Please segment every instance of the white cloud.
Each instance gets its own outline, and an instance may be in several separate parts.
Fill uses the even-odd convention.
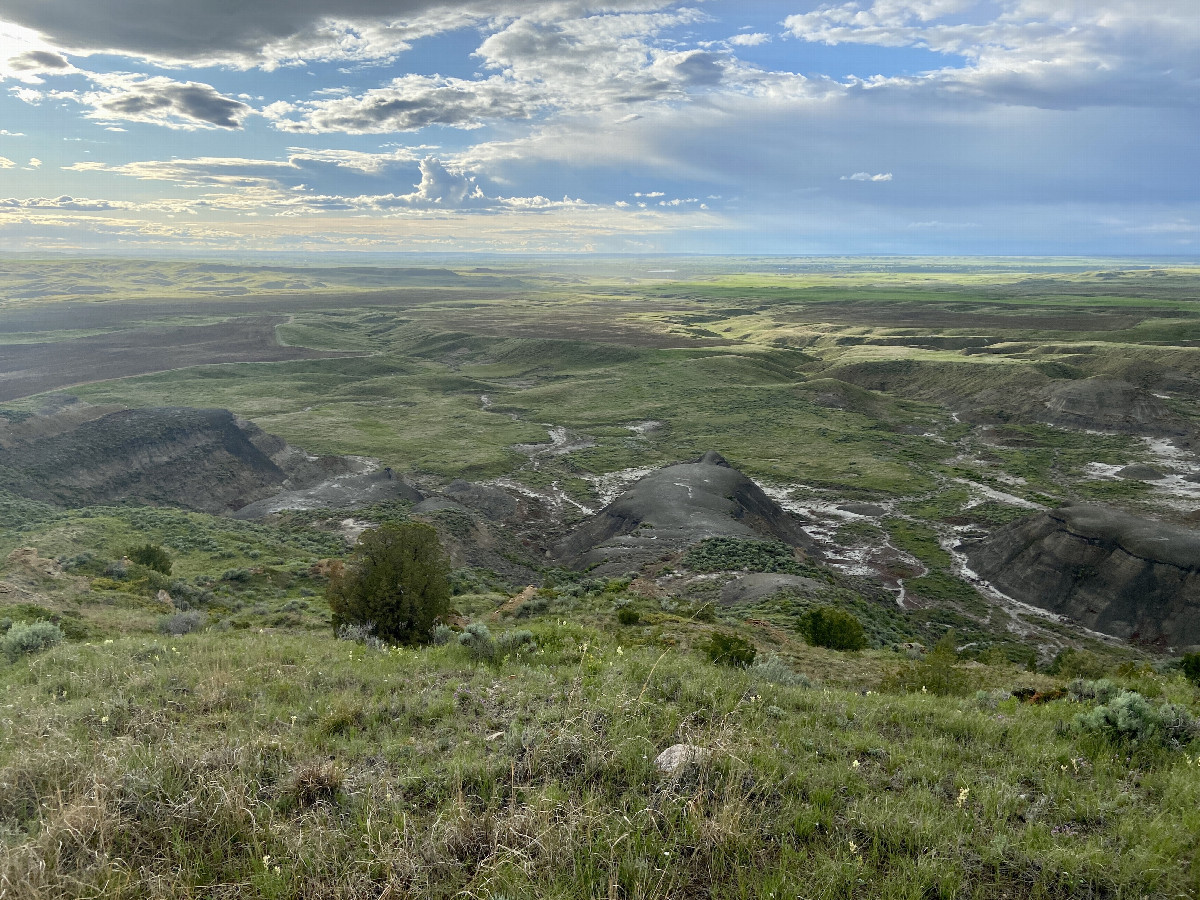
[[[26,135],[21,132],[12,132],[5,129],[0,129],[0,136],[17,137],[23,137]]]
[[[27,165],[27,168],[34,169],[41,167],[42,163],[41,159],[35,157],[31,157]]]
[[[16,163],[9,159],[4,157],[0,157],[0,169],[11,168],[15,167]]]
[[[359,134],[410,131],[433,125],[444,125],[468,129],[480,127],[490,119],[526,119],[540,103],[536,89],[499,77],[476,81],[415,75],[407,75],[394,79],[388,86],[368,91],[360,96],[296,103],[274,103],[262,111],[280,130],[295,132],[316,133],[334,132]]]
[[[771,41],[770,35],[763,33],[749,33],[745,34],[739,34],[729,38],[728,43],[737,46],[751,47],[761,45]]]
[[[893,180],[893,173],[882,173],[874,174],[867,172],[857,172],[851,175],[844,175],[839,179],[845,181],[868,182],[889,182]]]

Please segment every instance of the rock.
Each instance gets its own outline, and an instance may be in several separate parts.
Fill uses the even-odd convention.
[[[452,500],[492,521],[509,521],[516,517],[519,508],[517,500],[504,491],[495,487],[473,483],[462,480],[454,480],[441,492]]]
[[[686,765],[702,766],[711,759],[712,753],[707,749],[694,745],[681,743],[672,746],[661,752],[654,761],[656,768],[664,774],[669,774]]]
[[[1088,628],[1132,640],[1182,646],[1200,643],[1200,532],[1163,523],[1097,504],[1077,504],[1041,513],[1000,528],[984,539],[962,544],[974,571],[1017,600],[1069,617]]]
[[[1133,433],[1144,433],[1171,420],[1172,416],[1165,405],[1145,389],[1118,379],[1098,376],[1054,384],[1045,403],[1046,417],[1052,423],[1069,427],[1119,431]]]
[[[59,422],[39,430],[27,427],[21,439],[0,450],[0,487],[30,499],[67,506],[77,506],[115,501],[176,505],[208,512],[228,512],[300,482],[310,481],[346,471],[348,462],[340,457],[311,457],[227,410],[165,407],[121,410],[78,421]]]
[[[170,594],[165,590],[160,589],[157,593],[156,598],[157,602],[174,607],[174,601]]]
[[[33,574],[52,577],[60,576],[64,571],[56,560],[39,557],[38,549],[27,547],[14,549],[7,557],[7,564],[11,567]]]
[[[803,593],[815,591],[822,586],[816,581],[808,577],[786,574],[764,573],[752,573],[737,577],[725,584],[721,591],[720,604],[726,606],[751,603],[784,591],[792,591]]]
[[[681,550],[705,538],[717,536],[780,541],[816,553],[816,544],[802,529],[798,520],[768,497],[754,482],[732,467],[720,454],[711,450],[695,461],[664,467],[641,479],[603,510],[573,531],[567,538],[556,546],[553,555],[571,567],[591,570],[600,575],[624,574],[638,571],[644,564]]]
[[[1129,480],[1146,481],[1155,481],[1163,479],[1166,476],[1161,472],[1148,465],[1131,465],[1123,468],[1116,472],[1117,477]]]

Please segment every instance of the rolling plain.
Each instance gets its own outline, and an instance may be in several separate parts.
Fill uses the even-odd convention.
[[[451,258],[403,267],[10,259],[0,277],[0,571],[0,615],[11,627],[53,621],[66,639],[0,666],[0,896],[539,897],[1188,897],[1200,892],[1200,694],[1182,664],[1200,643],[1200,266],[1151,260],[663,258],[520,260]],[[458,643],[391,648],[336,637],[323,596],[329,568],[365,526],[414,519],[434,524],[451,559],[455,629],[484,622],[508,651],[480,660]],[[725,497],[770,519],[771,534],[689,533],[651,499],[598,536],[596,522],[669,466],[707,460],[754,483]],[[865,649],[835,650],[805,639],[813,609],[849,612],[864,626]],[[753,645],[753,665],[721,666],[704,652],[718,633]],[[676,743],[705,749],[704,763],[663,773],[655,757]],[[170,577],[122,558],[148,542],[170,553]],[[1095,724],[1123,696],[1145,727]],[[634,569],[609,551],[637,539]],[[190,419],[173,409],[229,410]]]

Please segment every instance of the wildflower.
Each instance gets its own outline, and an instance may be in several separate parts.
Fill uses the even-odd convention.
[[[263,855],[263,864],[264,868],[269,867],[271,856],[269,855]]]
[[[619,655],[623,655],[623,651],[621,646],[618,646],[616,650],[616,654]]]
[[[105,645],[109,645],[114,643],[114,639],[107,639],[103,642]]]
[[[928,692],[926,686],[923,685],[921,689],[921,693],[923,694],[927,694]]]
[[[109,716],[105,715],[106,716],[102,716],[100,720],[101,724],[106,724],[109,720]]]
[[[964,806],[969,794],[969,789],[964,787],[959,792],[956,804],[959,807]]]
[[[860,848],[855,841],[851,840],[847,843],[852,854],[853,853],[858,853]]]
[[[861,766],[859,760],[856,759],[852,762],[851,767],[853,769],[857,769]]]

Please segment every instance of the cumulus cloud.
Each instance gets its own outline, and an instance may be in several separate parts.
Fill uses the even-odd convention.
[[[83,52],[117,52],[156,61],[222,63],[244,66],[271,66],[295,60],[384,60],[407,48],[411,40],[495,19],[524,15],[583,15],[602,10],[646,10],[667,6],[665,0],[469,0],[259,0],[253,3],[165,3],[153,0],[0,0],[0,18],[38,32],[55,45]]]
[[[0,169],[11,168],[15,167],[16,163],[9,159],[4,157],[0,157]]]
[[[783,23],[793,37],[831,45],[848,43],[928,49],[946,56],[947,66],[919,76],[868,81],[875,87],[901,87],[910,91],[930,91],[998,103],[1062,109],[1101,105],[1197,105],[1196,82],[1200,77],[1200,20],[1193,0],[1158,0],[1150,6],[1141,0],[1003,0],[997,5],[976,0],[879,0],[822,6],[811,12],[787,17]]]
[[[735,46],[741,46],[750,47],[762,45],[771,41],[770,35],[763,33],[748,33],[736,35],[730,38],[728,43]]]
[[[311,133],[335,132],[360,134],[411,131],[433,125],[443,125],[466,129],[481,127],[489,119],[527,119],[540,102],[536,91],[500,77],[474,81],[432,76],[408,75],[394,79],[388,86],[368,91],[360,96],[295,103],[282,102],[267,106],[263,112],[280,130]]]
[[[60,72],[72,69],[72,65],[66,57],[59,53],[45,50],[30,50],[9,59],[8,66],[17,71],[48,72]]]
[[[839,179],[844,181],[867,182],[889,182],[893,180],[893,173],[882,173],[874,174],[867,172],[857,172],[850,175],[844,175]]]
[[[134,75],[117,74],[113,75],[93,75],[92,79],[103,89],[79,94],[78,101],[91,107],[90,117],[108,121],[114,120],[144,122],[180,129],[215,128],[238,129],[253,110],[247,104],[224,95],[210,85],[197,82],[178,82],[162,76],[149,77]]]

